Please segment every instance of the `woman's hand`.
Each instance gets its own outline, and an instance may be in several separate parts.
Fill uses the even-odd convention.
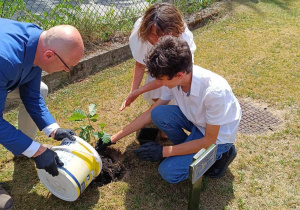
[[[123,111],[128,105],[129,107],[131,103],[135,101],[135,100],[140,94],[138,90],[139,89],[135,90],[134,90],[130,93],[122,104],[120,110],[121,111]]]

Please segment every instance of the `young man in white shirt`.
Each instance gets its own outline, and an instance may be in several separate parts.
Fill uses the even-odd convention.
[[[135,154],[139,159],[147,161],[162,161],[159,166],[158,170],[163,179],[171,183],[177,183],[188,178],[189,170],[189,165],[192,163],[193,155],[203,148],[207,148],[213,144],[218,144],[216,163],[207,171],[205,175],[211,177],[223,177],[228,166],[236,156],[236,147],[232,144],[236,141],[236,137],[241,116],[241,108],[228,83],[224,78],[210,71],[195,65],[193,65],[191,52],[187,43],[179,38],[168,36],[164,36],[160,40],[149,53],[146,59],[146,66],[151,76],[156,78],[165,86],[160,99],[148,110],[139,116],[127,126],[116,134],[111,137],[111,141],[108,145],[115,143],[122,138],[135,131],[141,128],[152,121],[160,129],[165,133],[174,144],[173,146],[162,146],[155,142],[146,143],[134,151]],[[166,105],[174,97],[178,105]],[[98,143],[98,148],[105,149],[105,144]],[[184,130],[184,129],[190,132],[189,136]]]

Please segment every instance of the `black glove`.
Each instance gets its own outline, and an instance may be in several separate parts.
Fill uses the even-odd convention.
[[[58,172],[57,165],[62,166],[65,164],[58,158],[57,153],[47,148],[42,154],[36,157],[34,157],[34,160],[38,169],[45,169],[48,173],[52,175],[53,177],[58,175],[59,174]]]
[[[133,150],[133,151],[137,158],[138,158],[141,160],[146,161],[157,162],[162,160],[163,159],[162,152],[162,146],[155,142],[144,143],[140,148]]]
[[[75,130],[70,129],[66,129],[58,128],[56,131],[55,136],[54,134],[54,139],[57,140],[63,140],[61,139],[68,138],[70,140],[74,141],[76,140],[74,136],[75,135],[76,135],[74,131]]]
[[[102,152],[106,150],[106,147],[110,146],[112,143],[110,139],[110,135],[106,134],[104,136],[97,141],[95,148],[98,153]]]

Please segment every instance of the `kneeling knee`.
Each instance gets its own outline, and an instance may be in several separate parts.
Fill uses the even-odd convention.
[[[157,123],[161,121],[161,120],[165,118],[163,117],[162,117],[164,112],[165,112],[164,106],[158,106],[154,108],[151,112],[151,118],[153,122],[157,125]]]
[[[179,179],[180,178],[171,172],[173,171],[160,165],[158,169],[158,171],[162,178],[163,179],[168,182],[171,183],[177,183],[183,180]]]

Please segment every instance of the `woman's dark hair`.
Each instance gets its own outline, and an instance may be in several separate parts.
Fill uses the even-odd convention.
[[[158,42],[150,51],[144,60],[149,73],[154,78],[158,79],[163,76],[168,76],[170,80],[179,72],[188,73],[192,72],[192,68],[193,64],[192,59],[192,55],[189,46],[186,41],[182,40],[179,38],[168,35],[160,38]]]
[[[172,35],[178,37],[185,31],[185,25],[180,12],[174,5],[167,3],[157,3],[148,8],[143,17],[140,28],[138,33],[140,38],[144,41],[149,41],[149,34],[151,34],[151,30],[152,26],[156,26],[156,32],[159,37],[166,35]]]

